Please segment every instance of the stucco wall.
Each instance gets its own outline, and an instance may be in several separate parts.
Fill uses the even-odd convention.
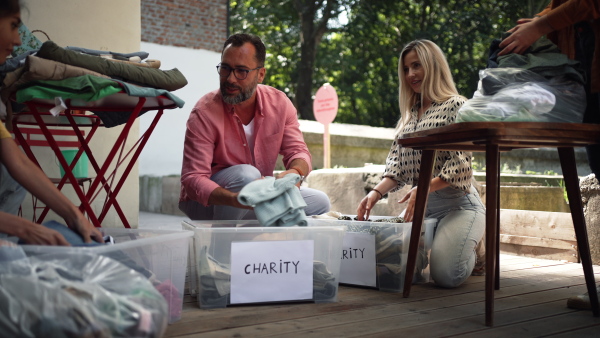
[[[140,0],[123,0],[24,0],[26,8],[22,13],[22,20],[30,30],[41,30],[60,46],[75,46],[93,49],[120,52],[134,52],[140,50]],[[139,205],[138,194],[139,183],[138,176],[138,168],[136,164],[121,191],[118,200],[130,224],[137,226]],[[114,140],[121,131],[121,126],[108,129],[104,128],[98,131],[91,143],[91,147],[97,158],[105,158],[109,150],[110,140]],[[42,165],[49,175],[58,175],[58,168],[52,153],[45,153]],[[123,227],[115,211],[110,211],[102,225],[106,227]],[[130,132],[130,136],[127,142],[130,146],[139,135],[139,123],[136,123]],[[95,201],[92,207],[99,213],[104,202],[103,193]],[[64,191],[73,201],[78,201],[70,187],[66,187]],[[45,41],[46,37],[42,34],[35,33],[40,40]],[[30,216],[30,209],[25,205],[25,217]],[[61,219],[56,215],[52,214],[45,219]],[[90,175],[95,176],[90,166]]]
[[[186,102],[183,108],[166,111],[154,131],[139,159],[139,175],[153,175],[158,176],[177,175],[181,174],[181,166],[183,155],[183,146],[187,120],[192,109],[201,96],[219,87],[219,79],[215,67],[220,61],[220,53],[204,50],[160,45],[154,43],[142,42],[141,49],[149,53],[152,58],[161,60],[162,69],[178,68],[185,76],[189,84],[179,90],[172,92]],[[140,119],[140,128],[142,132],[147,129],[155,112],[149,112]]]

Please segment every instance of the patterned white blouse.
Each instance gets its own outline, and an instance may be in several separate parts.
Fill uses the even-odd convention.
[[[437,151],[433,173],[433,177],[440,177],[452,187],[466,192],[470,192],[472,173],[471,160],[472,152],[454,151]],[[386,167],[382,177],[388,177],[395,180],[398,185],[391,191],[397,191],[405,185],[416,186],[418,181],[421,158],[421,151],[399,146],[395,138],[392,145],[386,161]],[[454,123],[459,109],[467,99],[459,96],[455,96],[443,102],[432,102],[430,106],[425,112],[421,119],[418,119],[418,104],[412,107],[410,112],[411,118],[403,128],[399,137],[406,133],[439,127]]]

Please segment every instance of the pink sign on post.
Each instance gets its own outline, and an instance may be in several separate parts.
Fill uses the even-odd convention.
[[[334,121],[338,108],[338,98],[336,90],[330,85],[327,83],[320,87],[315,96],[313,104],[313,109],[315,117],[317,121],[323,124],[328,124]]]
[[[320,87],[315,96],[313,104],[313,110],[316,120],[324,125],[324,131],[323,135],[324,143],[324,159],[323,168],[330,168],[330,151],[329,124],[336,118],[338,107],[338,98],[336,90],[330,85],[327,83]]]

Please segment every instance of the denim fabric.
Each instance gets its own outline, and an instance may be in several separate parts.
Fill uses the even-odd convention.
[[[193,220],[245,220],[256,219],[255,211],[248,209],[242,209],[229,206],[210,206],[206,207],[195,201],[190,200],[179,202],[179,209]],[[214,174],[211,179],[222,187],[233,192],[239,192],[244,186],[253,181],[261,178],[261,174],[255,167],[245,164],[230,167],[222,170]],[[304,209],[306,216],[323,214],[329,211],[330,207],[330,202],[328,196],[319,190],[301,187],[300,193],[307,205]]]
[[[432,245],[430,265],[432,279],[440,286],[450,288],[459,286],[470,276],[476,261],[476,254],[475,249],[478,243],[482,239],[485,229],[485,208],[476,190],[472,186],[470,194],[449,187],[430,193],[427,208],[426,217],[438,219]]]
[[[17,215],[20,206],[24,199],[27,192],[19,183],[14,180],[8,172],[5,166],[0,163],[0,211],[2,211],[10,214]]]

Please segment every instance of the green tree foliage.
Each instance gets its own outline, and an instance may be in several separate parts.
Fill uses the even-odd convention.
[[[230,2],[231,10],[230,22],[232,32],[248,32],[261,36],[267,47],[267,75],[264,82],[285,92],[297,106],[301,118],[313,119],[312,100],[306,98],[314,94],[322,84],[329,83],[336,88],[339,99],[339,110],[335,122],[387,127],[394,127],[399,117],[398,102],[398,55],[405,44],[417,38],[429,39],[437,43],[446,54],[460,93],[468,98],[472,97],[477,85],[479,70],[485,68],[490,44],[513,26],[518,18],[531,17],[546,6],[549,0],[485,0],[415,1],[329,0],[314,1],[306,0],[248,0]],[[318,27],[324,28],[318,33]]]

